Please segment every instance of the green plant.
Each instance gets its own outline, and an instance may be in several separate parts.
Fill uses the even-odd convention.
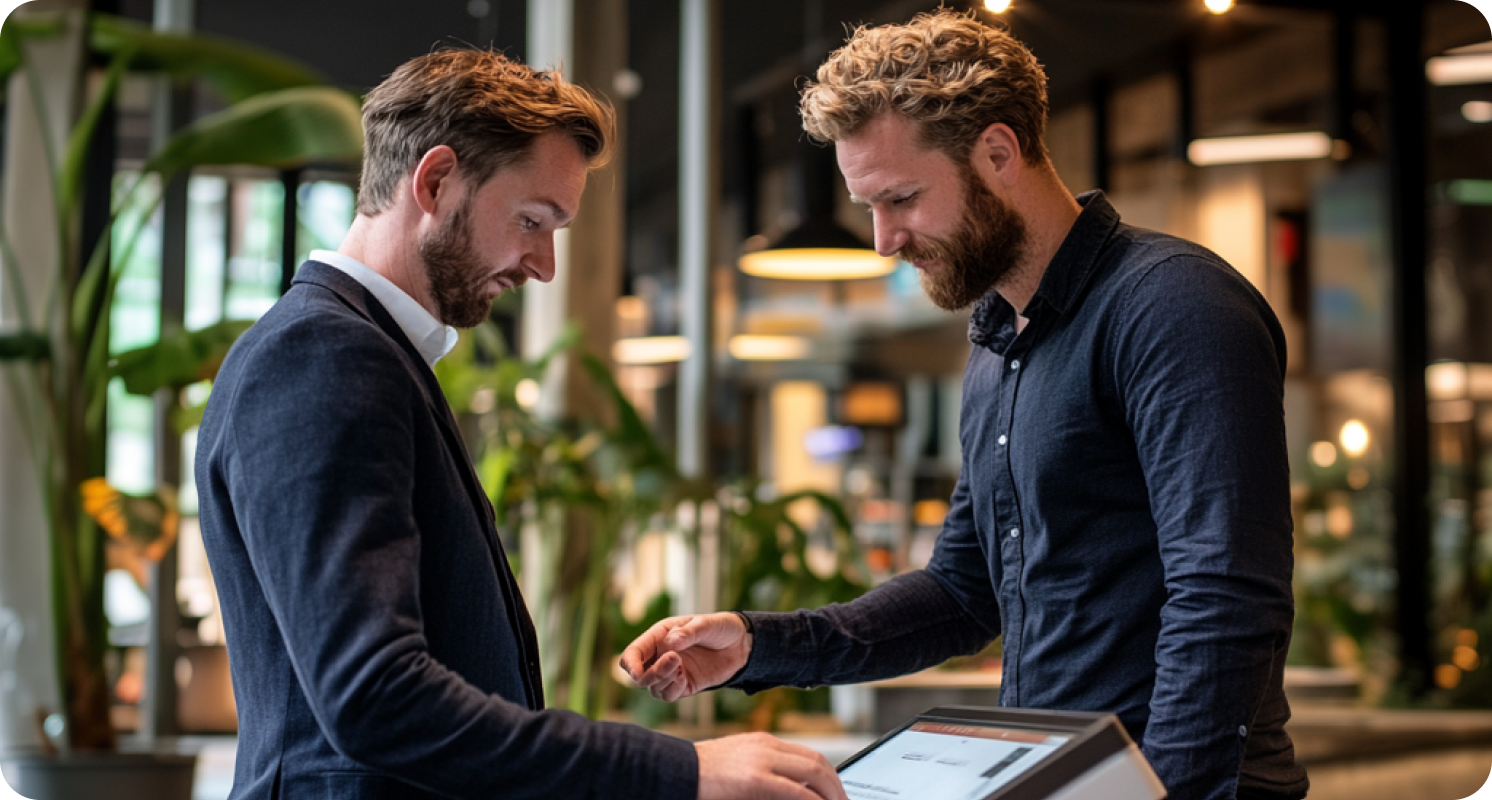
[[[12,306],[19,329],[0,333],[0,355],[7,385],[42,491],[42,507],[49,535],[57,669],[70,747],[101,750],[115,745],[104,666],[107,630],[103,610],[103,535],[81,510],[79,486],[100,474],[106,391],[110,376],[108,314],[120,271],[142,228],[114,232],[120,209],[141,203],[151,210],[161,199],[143,194],[198,166],[231,164],[285,167],[309,161],[354,160],[361,156],[358,99],[343,91],[325,86],[317,75],[283,58],[215,37],[162,34],[118,17],[73,12],[47,15],[13,14],[0,31],[0,80],[20,73],[37,119],[49,119],[40,77],[27,58],[31,44],[60,37],[82,37],[84,54],[108,62],[59,148],[49,146],[45,155],[55,198],[53,231],[25,231],[24,236],[54,236],[59,255],[54,265],[19,264],[9,231],[0,231],[0,253],[5,265],[0,292]],[[104,113],[129,72],[148,72],[179,81],[202,78],[228,103],[223,110],[197,120],[163,143],[149,158],[132,183],[111,200],[111,221],[94,241],[82,241],[78,231],[84,192],[84,166]],[[202,333],[167,331],[154,354],[124,358],[136,392],[180,384],[181,375],[199,376],[216,351],[208,344],[242,329],[231,324]],[[80,62],[72,79],[76,92],[88,85],[88,68]],[[48,282],[45,291],[27,291],[26,276]],[[185,364],[180,358],[201,349],[204,360]],[[46,298],[41,308],[28,307],[27,297]]]
[[[510,533],[526,528],[539,532],[524,543],[541,545],[538,553],[525,549],[519,559],[531,585],[544,587],[529,597],[539,630],[547,693],[551,702],[597,718],[616,706],[619,684],[611,678],[616,653],[654,621],[670,614],[671,597],[655,596],[640,621],[623,618],[614,577],[618,555],[633,547],[641,533],[673,525],[680,503],[717,503],[721,513],[721,607],[782,610],[852,599],[864,590],[864,584],[846,577],[855,558],[848,516],[835,497],[811,491],[765,499],[754,483],[719,488],[684,478],[602,361],[578,349],[579,333],[570,327],[541,358],[529,362],[511,356],[495,326],[479,326],[435,367],[449,402],[466,426],[481,480],[496,509],[500,524]],[[538,392],[552,360],[570,355],[603,404],[561,421],[535,415],[526,399]],[[830,543],[832,567],[823,576],[811,570],[810,541],[818,536]],[[797,521],[792,510],[805,503],[823,510],[824,530],[810,531]]]

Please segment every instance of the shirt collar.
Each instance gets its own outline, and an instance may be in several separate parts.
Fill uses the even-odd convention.
[[[455,328],[443,324],[408,294],[391,281],[352,257],[334,251],[312,250],[310,259],[334,267],[360,283],[383,305],[431,368],[454,347],[459,337]]]
[[[1091,191],[1076,197],[1082,210],[1045,271],[1028,308],[1028,317],[1036,304],[1043,303],[1064,314],[1078,303],[1099,258],[1105,243],[1119,223],[1119,215],[1101,191]],[[986,347],[999,342],[1007,326],[1013,331],[1015,311],[996,291],[991,291],[977,302],[970,319],[968,336],[973,344]]]

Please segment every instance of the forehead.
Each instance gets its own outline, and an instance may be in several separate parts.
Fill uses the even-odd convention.
[[[499,169],[478,189],[479,193],[499,195],[514,203],[539,203],[558,206],[565,217],[574,216],[585,187],[589,165],[578,144],[570,136],[558,131],[548,131],[535,138],[528,155],[516,163]]]
[[[885,114],[872,120],[855,133],[836,142],[836,156],[851,193],[859,201],[874,202],[879,194],[894,190],[903,184],[935,180],[956,175],[954,162],[941,150],[925,146],[922,142],[917,124],[898,114]]]

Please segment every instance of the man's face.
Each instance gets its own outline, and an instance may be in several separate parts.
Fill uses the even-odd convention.
[[[959,164],[940,151],[926,148],[919,142],[915,124],[897,114],[887,114],[869,123],[862,131],[837,143],[837,157],[853,198],[870,206],[874,217],[876,250],[883,255],[897,255],[920,270],[922,286],[934,304],[947,310],[961,310],[979,300],[1018,264],[1025,250],[1027,235],[1024,219],[1011,205],[993,193],[971,164]]]
[[[427,270],[431,295],[442,323],[466,329],[480,324],[489,314],[493,300],[504,291],[515,289],[531,278],[547,283],[554,275],[554,231],[567,226],[577,211],[589,168],[578,146],[564,133],[550,132],[537,137],[526,160],[500,170],[475,190],[454,188],[466,194],[435,230],[421,237],[417,248]]]

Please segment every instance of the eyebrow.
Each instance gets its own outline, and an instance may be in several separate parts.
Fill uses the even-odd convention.
[[[889,196],[912,188],[913,184],[906,183],[895,185],[885,188],[868,198],[862,198],[852,193],[849,198],[853,203],[865,205],[873,204],[880,201]]]
[[[573,215],[568,212],[556,202],[552,200],[538,200],[537,204],[547,208],[552,214],[558,223],[557,228],[567,228],[573,221]]]

